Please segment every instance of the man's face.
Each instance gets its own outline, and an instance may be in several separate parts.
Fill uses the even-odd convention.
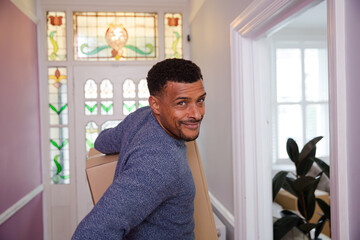
[[[205,105],[204,101],[206,95],[201,79],[193,83],[182,83],[169,81],[159,96],[151,96],[150,98],[156,99],[157,105],[156,109],[152,106],[156,118],[160,124],[166,131],[171,136],[177,139],[181,139],[186,141],[190,141],[194,140],[198,137],[199,133],[200,124],[205,113]]]

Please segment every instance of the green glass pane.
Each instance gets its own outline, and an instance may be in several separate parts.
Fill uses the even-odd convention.
[[[85,115],[97,115],[97,102],[95,101],[86,101],[85,104]]]
[[[92,148],[94,147],[94,143],[99,133],[97,124],[95,122],[91,121],[90,123],[89,121],[85,128],[85,132],[86,150],[87,152]]]
[[[68,106],[67,85],[67,81],[66,77],[67,73],[66,68],[62,68],[50,67],[48,70],[48,90],[49,96],[48,94],[49,106],[49,125],[68,125]]]
[[[113,101],[102,101],[101,104],[101,115],[113,115]]]
[[[135,111],[136,109],[136,102],[134,101],[124,101],[123,104],[123,114],[126,115],[127,115]]]

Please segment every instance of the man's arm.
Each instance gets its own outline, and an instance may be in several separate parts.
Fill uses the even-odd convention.
[[[81,239],[120,239],[132,229],[141,223],[148,216],[164,201],[169,197],[169,194],[173,194],[172,189],[176,174],[171,164],[163,159],[157,159],[153,156],[158,156],[159,152],[154,150],[144,154],[143,151],[138,151],[129,159],[125,170],[115,180],[92,210],[83,220],[79,225],[73,237],[74,240]]]
[[[95,149],[105,154],[112,154],[119,153],[120,148],[122,139],[123,128],[123,124],[119,123],[116,127],[103,130],[96,139],[94,145]]]

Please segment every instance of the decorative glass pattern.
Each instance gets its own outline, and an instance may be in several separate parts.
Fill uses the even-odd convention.
[[[106,79],[102,81],[100,85],[100,97],[104,99],[105,98],[113,98],[113,86],[110,80]]]
[[[90,79],[86,81],[84,88],[85,93],[85,97],[86,99],[97,98],[98,94],[97,96],[97,85],[95,81],[91,79]]]
[[[66,68],[59,68],[48,68],[48,75],[49,109],[50,107],[49,114],[49,118],[50,116],[49,123],[51,125],[68,125],[68,112],[67,81],[67,73]]]
[[[67,69],[63,67],[50,67],[48,70],[48,92],[49,114],[49,131],[50,143],[49,147],[50,167],[50,176],[52,184],[70,184],[69,151],[68,143],[69,139],[68,132],[68,103],[67,80]]]
[[[130,79],[128,79],[124,81],[123,86],[123,97],[126,98],[135,98],[136,96],[136,88],[135,83]]]
[[[136,101],[124,101],[123,104],[123,113],[124,115],[128,115],[136,110]]]
[[[115,127],[122,121],[116,120],[109,120],[102,124],[101,128],[101,132],[102,131],[106,129]]]
[[[139,106],[139,108],[147,106],[149,106],[149,104],[148,100],[139,100],[139,104],[138,102]]]
[[[150,94],[148,88],[146,79],[142,79],[142,81],[141,79],[138,85],[138,97],[141,98],[149,98]]]
[[[50,135],[49,133],[50,139],[50,167],[51,171],[50,174],[51,179],[51,183],[56,184],[69,184],[70,182],[69,175],[70,177],[69,158],[69,146],[68,142],[69,140],[68,131],[68,127],[50,127]]]
[[[85,101],[85,115],[97,115],[98,111],[97,106],[97,101]]]
[[[99,133],[97,124],[95,122],[91,121],[92,122],[88,122],[88,124],[86,126],[86,150],[87,152],[92,148],[94,147],[95,138],[96,139]]]
[[[182,15],[179,13],[165,13],[164,16],[164,21],[165,25],[164,29],[165,39],[165,58],[182,58],[183,56],[183,44],[182,40],[183,36],[183,26]]]
[[[67,59],[66,42],[66,16],[65,12],[53,12],[49,11],[47,14],[47,37],[48,47],[47,45],[48,53],[48,61],[64,61]]]
[[[113,115],[113,101],[101,101],[101,115]]]
[[[74,60],[100,61],[133,60],[152,60],[157,58],[158,45],[157,26],[157,13],[114,12],[74,12],[73,16],[74,28]]]

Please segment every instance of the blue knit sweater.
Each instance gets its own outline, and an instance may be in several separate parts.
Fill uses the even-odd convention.
[[[101,152],[107,154],[120,153],[113,182],[103,196],[88,215],[81,221],[74,234],[72,239],[134,239],[139,240],[194,239],[194,221],[193,217],[194,207],[195,187],[191,171],[188,164],[186,153],[186,146],[184,141],[175,139],[168,135],[152,114],[151,108],[144,107],[131,114],[116,127],[102,131],[95,142],[95,148]]]

